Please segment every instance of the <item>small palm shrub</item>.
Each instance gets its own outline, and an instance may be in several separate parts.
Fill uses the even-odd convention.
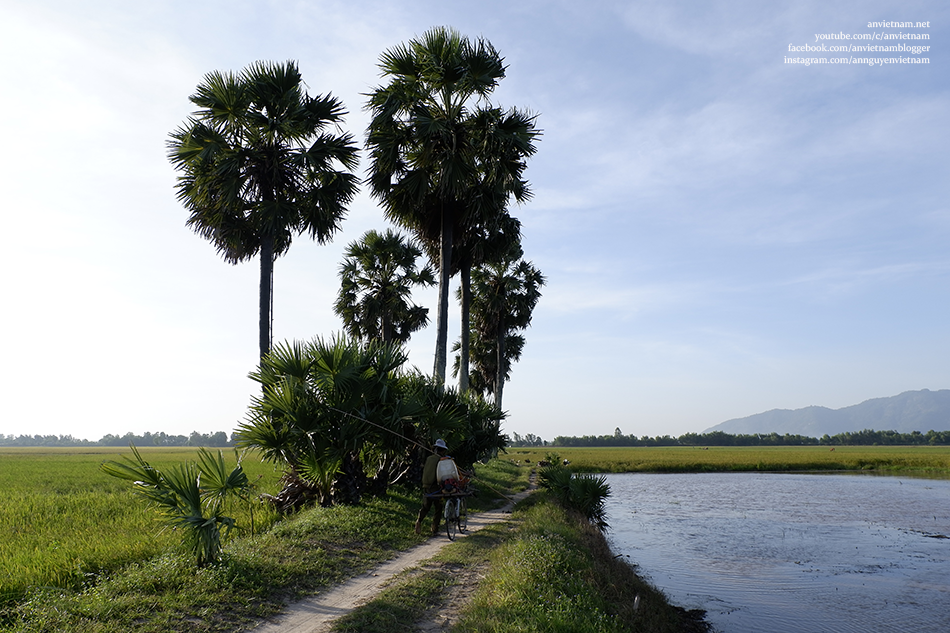
[[[571,500],[572,506],[585,516],[588,520],[602,531],[606,531],[607,527],[605,502],[610,493],[610,487],[604,476],[590,473],[582,473],[572,477],[570,486]]]
[[[570,483],[573,473],[567,468],[553,462],[549,462],[550,465],[540,469],[539,474],[539,485],[542,487],[552,491],[559,500],[568,497],[569,493]]]
[[[239,460],[235,468],[227,470],[221,450],[216,456],[206,449],[198,449],[199,463],[186,463],[161,471],[146,462],[133,444],[129,444],[135,459],[124,457],[125,463],[108,460],[100,465],[101,470],[111,476],[132,481],[134,492],[160,509],[170,526],[183,529],[184,540],[196,557],[199,566],[218,560],[222,550],[221,537],[222,528],[228,531],[235,526],[235,519],[222,514],[227,498],[234,495],[245,499],[251,486]]]
[[[540,480],[539,485],[551,491],[562,505],[578,512],[599,529],[606,532],[607,527],[605,502],[610,493],[610,487],[604,476],[587,473],[575,474],[562,465],[554,463],[541,469],[539,475]]]

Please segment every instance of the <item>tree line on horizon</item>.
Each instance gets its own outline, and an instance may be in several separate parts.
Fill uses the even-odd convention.
[[[802,445],[857,446],[886,445],[950,445],[950,431],[936,431],[903,433],[891,430],[880,431],[868,429],[856,432],[845,432],[830,436],[826,434],[819,438],[794,434],[729,434],[721,431],[699,434],[690,432],[675,438],[668,435],[652,437],[623,434],[618,427],[613,434],[596,436],[557,436],[550,443],[531,433],[523,436],[513,432],[510,447],[638,447],[661,446],[793,446]]]
[[[108,434],[95,441],[86,439],[76,438],[70,434],[62,435],[8,435],[0,434],[0,446],[5,447],[91,447],[95,446],[114,447],[128,447],[131,443],[140,446],[197,447],[217,448],[234,446],[233,437],[222,431],[206,434],[195,431],[187,435],[170,435],[163,432],[152,433],[148,431],[139,436],[131,432],[121,435]]]
[[[676,437],[667,435],[654,437],[617,434],[594,436],[557,436],[551,442],[531,433],[523,435],[513,431],[506,446],[513,448],[550,447],[702,446],[781,446],[804,445],[950,445],[950,431],[936,431],[903,433],[896,431],[863,430],[858,432],[845,432],[831,436],[826,434],[819,438],[794,434],[730,434],[718,431],[703,434],[689,433]],[[76,438],[71,435],[0,435],[0,447],[40,447],[127,446],[131,443],[141,446],[185,446],[217,448],[234,446],[235,436],[220,431],[207,434],[193,432],[189,435],[171,435],[161,432],[136,435],[130,432],[123,435],[108,434],[96,441]]]

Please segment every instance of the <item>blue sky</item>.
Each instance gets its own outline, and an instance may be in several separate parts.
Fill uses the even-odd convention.
[[[494,101],[534,111],[544,133],[527,173],[536,197],[514,211],[523,222],[525,254],[549,279],[506,393],[507,431],[544,436],[595,434],[678,435],[765,410],[820,405],[835,408],[915,389],[949,388],[950,234],[948,4],[929,1],[653,2],[157,2],[0,0],[3,101],[0,124],[5,142],[2,171],[4,246],[0,251],[4,293],[1,434],[70,434],[91,439],[129,431],[230,432],[242,420],[255,385],[246,377],[256,357],[258,264],[228,265],[184,225],[187,214],[174,197],[175,174],[165,157],[165,140],[192,110],[188,98],[207,71],[241,69],[255,60],[297,60],[311,94],[331,92],[350,110],[344,127],[362,140],[367,121],[363,95],[377,85],[379,53],[441,24],[492,42],[510,65]],[[369,229],[387,226],[374,200],[361,193],[333,244],[321,246],[301,237],[275,267],[274,340],[307,339],[341,329],[332,309],[342,249]],[[815,33],[929,33],[929,65],[809,65],[785,63],[789,45],[815,44]],[[435,335],[432,325],[409,343],[411,363],[430,372]],[[930,21],[929,29],[868,28],[868,21]],[[417,303],[434,308],[435,291],[416,294]],[[449,338],[458,337],[456,306]],[[890,58],[897,53],[855,53]]]

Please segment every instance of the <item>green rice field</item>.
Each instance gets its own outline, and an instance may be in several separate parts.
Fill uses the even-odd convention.
[[[833,451],[829,446],[698,447],[576,447],[510,448],[504,458],[521,463],[535,464],[553,454],[570,461],[571,469],[578,472],[620,473],[625,472],[712,472],[735,471],[866,471],[899,472],[917,471],[934,475],[950,475],[950,446],[836,446]]]
[[[130,482],[111,477],[99,471],[99,464],[106,460],[122,461],[121,456],[131,456],[131,450],[112,447],[86,448],[0,448],[0,521],[4,534],[0,542],[0,604],[17,599],[29,586],[80,587],[91,576],[117,569],[127,563],[148,558],[178,544],[181,538],[174,530],[164,529],[157,513],[133,495]],[[140,448],[143,458],[159,469],[196,459],[196,448]],[[245,470],[262,492],[274,492],[280,472],[249,455],[243,462]],[[236,518],[240,533],[249,530],[251,517],[248,507],[229,508],[229,515]],[[260,526],[272,520],[263,515],[264,509],[259,506],[254,511],[255,523]],[[226,463],[235,464],[233,449],[223,449]]]

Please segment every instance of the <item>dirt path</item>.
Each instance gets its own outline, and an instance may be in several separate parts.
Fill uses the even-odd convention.
[[[282,614],[266,621],[254,629],[252,633],[322,633],[328,631],[332,621],[350,612],[353,608],[375,596],[383,585],[400,572],[416,566],[435,555],[450,542],[443,534],[428,539],[425,543],[401,553],[395,558],[326,592],[290,605]],[[515,503],[530,494],[530,490],[515,495],[512,502],[498,509],[469,515],[468,532],[474,532],[488,525],[507,520]]]

